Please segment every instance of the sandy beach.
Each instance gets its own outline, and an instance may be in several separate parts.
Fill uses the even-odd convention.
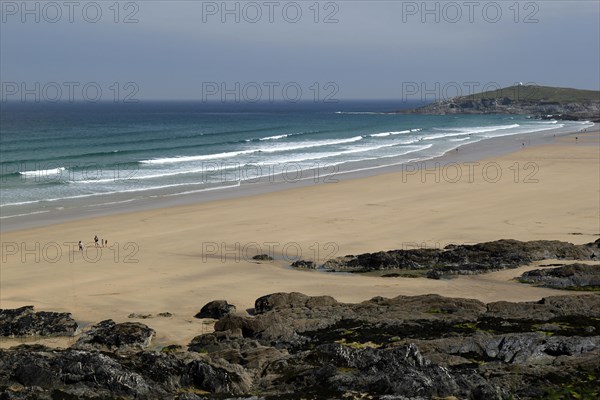
[[[600,233],[600,137],[597,129],[566,135],[549,144],[528,146],[501,157],[485,158],[475,163],[460,163],[461,150],[448,156],[451,164],[428,163],[419,168],[364,178],[283,190],[254,196],[85,219],[31,229],[2,233],[2,265],[0,273],[0,309],[34,305],[37,310],[68,311],[83,325],[110,318],[118,322],[137,320],[128,318],[131,313],[154,315],[142,321],[157,331],[156,344],[184,343],[211,327],[192,317],[208,300],[225,299],[236,305],[239,313],[253,307],[255,298],[269,293],[298,291],[310,295],[331,295],[340,301],[357,302],[376,296],[388,297],[434,293],[446,296],[475,298],[487,302],[500,300],[527,301],[570,292],[530,287],[510,280],[533,266],[476,276],[463,276],[448,280],[384,278],[293,270],[287,267],[294,258],[323,260],[342,255],[414,247],[442,247],[451,243],[473,243],[507,238],[522,240],[551,239],[581,244],[595,241]],[[276,258],[275,262],[256,263],[250,257],[266,252]],[[109,247],[95,249],[92,238],[97,234]],[[74,245],[81,239],[86,245],[83,254]],[[171,312],[173,317],[157,317],[161,312]],[[12,340],[3,339],[2,347],[14,344]]]

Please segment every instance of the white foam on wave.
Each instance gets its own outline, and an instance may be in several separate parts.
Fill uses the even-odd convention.
[[[300,142],[278,146],[262,147],[244,150],[229,152],[204,155],[190,156],[180,156],[146,160],[140,161],[143,164],[163,164],[187,162],[211,160],[235,157],[240,155],[244,155],[256,153],[269,153],[290,151],[318,147],[328,146],[355,142],[363,139],[362,135],[350,138],[305,142]]]
[[[123,181],[132,181],[154,179],[158,179],[173,176],[200,173],[210,173],[216,167],[221,172],[238,169],[244,164],[240,163],[222,164],[217,165],[212,163],[206,163],[208,164],[199,168],[185,169],[167,172],[147,174],[148,175],[137,175],[121,178],[110,178],[68,181],[69,184],[92,184],[111,183]],[[372,151],[384,148],[414,143],[418,139],[412,139],[403,141],[377,145],[357,147],[336,152],[310,153],[301,154],[295,157],[287,157],[265,162],[257,162],[256,165],[272,165],[297,162],[327,158],[349,154]]]
[[[254,138],[246,139],[245,142],[252,142],[257,140],[260,141],[264,141],[277,140],[285,138],[294,135],[292,134],[280,134],[282,135],[277,135],[261,138]]]
[[[29,201],[25,201],[12,203],[0,204],[0,207],[11,206],[18,206],[22,205],[38,203],[43,200],[33,200]]]
[[[131,198],[133,199],[128,199],[126,200],[109,202],[97,204],[90,205],[89,207],[99,207],[108,205],[112,205],[126,203],[132,202],[136,200],[135,198]]]
[[[268,137],[258,139],[261,141],[276,140],[277,140],[285,138],[291,135],[287,134],[282,134],[280,135],[276,135]]]
[[[114,178],[108,178],[84,180],[78,180],[68,181],[69,184],[91,184],[106,183],[124,181],[133,181],[151,179],[163,178],[165,177],[181,175],[197,173],[204,173],[211,172],[215,167],[219,167],[219,171],[232,170],[240,167],[238,163],[232,164],[227,167],[223,167],[223,165],[213,165],[213,163],[208,163],[200,168],[198,168],[172,171],[172,172],[157,173],[145,175],[137,175],[121,178],[116,177]]]
[[[434,128],[434,130],[439,131],[443,131],[443,133],[430,135],[421,137],[422,140],[433,140],[442,138],[458,136],[467,135],[471,135],[489,132],[494,132],[503,130],[514,129],[518,128],[522,125],[516,124],[512,124],[510,125],[503,125],[480,127],[470,127],[448,128]]]
[[[30,215],[40,214],[50,212],[48,211],[33,211],[35,212],[19,214],[6,216],[1,216],[0,219],[6,219],[18,217]]]
[[[434,144],[426,144],[428,145],[414,146],[408,146],[412,148],[408,149],[404,152],[382,157],[377,157],[363,158],[355,160],[346,161],[342,161],[334,163],[327,163],[327,168],[343,164],[350,162],[361,162],[375,160],[385,159],[390,158],[394,158],[405,155],[429,149]],[[395,163],[381,165],[370,167],[360,168],[351,170],[339,171],[334,171],[331,175],[339,174],[343,174],[383,168],[399,165],[405,164],[409,162],[415,161],[417,159],[412,159],[408,160],[405,160]],[[311,177],[309,178],[303,178],[298,180],[315,179]]]
[[[242,150],[238,151],[201,155],[191,156],[181,156],[161,158],[156,159],[144,160],[140,161],[140,163],[145,164],[164,164],[185,162],[198,161],[211,160],[216,159],[229,158],[234,157],[239,155],[250,154],[257,150]]]
[[[236,188],[241,186],[241,181],[236,181],[238,182],[234,185],[230,185],[220,186],[208,188],[200,189],[189,191],[181,192],[159,196],[155,196],[158,197],[167,197],[183,195],[197,193],[212,191],[228,189]],[[254,179],[256,178],[251,178]]]
[[[328,163],[324,165],[327,169],[350,162],[354,163],[368,161],[390,158],[394,158],[428,149],[434,145],[432,144],[423,145],[405,146],[403,152],[381,157],[367,157],[351,160],[345,160],[337,162]],[[371,167],[362,168],[345,171],[339,171],[337,170],[328,175],[341,174],[366,170],[382,168],[390,166],[399,165],[409,162],[414,161],[414,159],[409,160],[404,160],[400,162]],[[315,178],[312,176],[305,178],[299,178],[298,181],[301,181]],[[245,180],[253,180],[257,177],[252,177]],[[324,166],[317,166],[317,168],[321,168]],[[327,174],[323,175],[327,177]]]
[[[349,138],[345,139],[339,139],[327,140],[308,142],[297,142],[297,144],[289,144],[256,149],[255,151],[259,153],[271,153],[289,151],[311,148],[329,146],[342,144],[353,143],[363,139],[362,135]]]
[[[449,137],[459,136],[470,135],[470,133],[462,132],[449,132],[447,133],[437,134],[420,137],[420,140],[432,140]]]
[[[483,126],[477,127],[470,127],[448,128],[433,128],[437,130],[456,132],[461,132],[465,134],[474,134],[509,129],[514,129],[522,126],[518,124],[511,124],[509,125]]]
[[[412,131],[410,130],[404,130],[402,131],[383,132],[381,133],[371,134],[368,136],[373,137],[384,137],[394,135],[409,133]]]
[[[140,180],[157,179],[174,176],[199,173],[210,173],[216,167],[220,172],[239,169],[244,163],[235,163],[214,165],[212,162],[198,168],[186,169],[157,173],[152,173],[145,175],[135,175],[122,178],[115,177],[108,178],[68,181],[69,184],[93,184],[112,183],[126,181],[134,182]],[[371,146],[362,146],[334,152],[310,153],[301,154],[295,157],[287,157],[265,162],[257,162],[256,165],[275,165],[290,162],[297,162],[327,158],[349,154],[372,151],[389,147],[405,145],[414,143],[418,141],[417,138],[390,143]],[[357,137],[352,140],[358,141]]]
[[[91,197],[119,194],[121,193],[157,190],[174,187],[187,186],[194,186],[204,184],[204,182],[188,183],[173,184],[142,188],[140,189],[135,189],[106,192],[82,195],[70,196],[65,197],[32,201],[25,202],[4,204],[3,206],[19,205],[26,204],[46,202],[53,202],[61,200],[67,200]],[[240,186],[239,180],[236,185],[228,185],[201,189],[193,191],[179,192],[171,195],[185,194],[194,192],[211,191],[231,188]],[[88,207],[94,207],[130,202],[137,199],[128,199],[123,201],[117,201],[92,205]],[[34,211],[36,212],[0,217],[1,218],[11,218],[15,217],[50,212],[48,211]],[[148,196],[151,197],[161,197],[157,195],[155,196]],[[161,195],[165,197],[170,195]]]
[[[341,155],[342,152],[326,152],[322,153],[302,153],[295,157],[280,158],[268,161],[262,162],[257,163],[258,166],[270,166],[283,164],[290,163],[294,163],[319,159],[333,157]]]
[[[183,186],[190,186],[204,184],[206,183],[202,182],[194,182],[192,183],[189,182],[185,183],[172,184],[141,188],[120,190],[116,191],[101,192],[70,196],[61,197],[14,203],[9,203],[0,205],[0,207],[21,205],[39,203],[50,202],[54,202],[64,200],[68,200],[86,198],[117,194],[138,192],[145,191],[158,190],[166,188],[176,187]]]
[[[262,141],[271,141],[283,139],[289,137],[307,134],[318,133],[320,132],[317,130],[313,130],[311,131],[307,131],[292,133],[276,135],[260,138],[252,138],[244,140],[247,142]]]
[[[308,153],[302,154],[296,157],[289,157],[272,160],[256,164],[259,165],[276,165],[281,164],[323,159],[342,156],[345,155],[373,151],[385,148],[400,146],[400,143],[390,143],[374,146],[362,146],[336,152],[314,153]]]
[[[151,198],[176,196],[187,194],[203,192],[220,190],[234,188],[240,186],[240,181],[237,181],[237,183],[233,185],[227,185],[214,187],[195,190],[174,193],[161,195],[157,195],[147,196]],[[132,202],[138,199],[129,199],[127,200],[110,202],[91,205],[90,207],[100,207],[102,206],[118,204]]]
[[[19,174],[29,176],[38,176],[42,177],[44,176],[61,174],[66,168],[64,167],[57,167],[59,168],[47,169],[29,171],[25,171],[19,172]]]
[[[549,126],[544,127],[544,125],[533,126],[533,124],[531,128],[522,127],[524,128],[517,131],[502,134],[498,134],[490,135],[491,134],[481,135],[485,138],[491,138],[503,136],[515,135],[527,133],[542,132],[540,131],[554,130],[562,128],[566,125],[563,124],[558,124],[547,127]]]
[[[354,112],[348,111],[349,112],[343,111],[336,111],[335,114],[357,115],[386,115],[389,113],[377,112],[364,112],[358,111]]]

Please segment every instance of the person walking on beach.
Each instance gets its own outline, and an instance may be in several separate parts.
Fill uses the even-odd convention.
[[[81,239],[78,244],[79,248],[79,251],[82,252],[83,252],[83,247]]]
[[[99,247],[98,246],[99,239],[97,235],[96,234],[94,238],[95,246],[95,247]]]

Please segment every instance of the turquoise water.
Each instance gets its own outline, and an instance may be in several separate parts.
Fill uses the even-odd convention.
[[[298,105],[253,105],[151,102],[130,105],[98,104],[3,104],[0,128],[0,218],[6,218],[61,209],[76,201],[97,204],[132,201],[146,197],[175,196],[186,193],[226,189],[255,182],[259,176],[272,181],[310,179],[316,170],[331,173],[433,158],[461,145],[499,136],[539,132],[582,123],[534,120],[523,116],[489,115],[467,116],[434,116],[390,114],[386,112],[400,108],[396,103],[350,102],[325,105],[312,104]]]

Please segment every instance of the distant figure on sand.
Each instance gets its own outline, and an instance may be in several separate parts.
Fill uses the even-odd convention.
[[[79,241],[78,245],[79,247],[79,251],[81,251],[82,253],[83,249],[82,241]]]
[[[104,243],[104,247],[108,247],[108,242],[105,238]]]
[[[95,247],[99,247],[98,246],[99,239],[97,235],[96,234],[94,238],[95,246]]]

